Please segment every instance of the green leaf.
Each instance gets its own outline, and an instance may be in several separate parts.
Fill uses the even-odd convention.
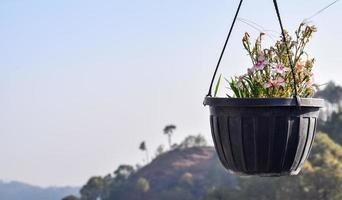
[[[217,95],[218,90],[220,85],[222,74],[220,74],[219,78],[216,84],[214,92],[214,97],[218,96]]]
[[[236,82],[232,79],[230,80],[232,81],[230,81],[226,79],[227,80],[229,84],[231,89],[233,92],[235,96],[235,97],[240,98],[241,96],[240,92],[237,86],[236,87]]]

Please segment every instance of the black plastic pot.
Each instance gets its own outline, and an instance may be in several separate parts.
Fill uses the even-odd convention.
[[[309,154],[315,135],[317,121],[319,110],[324,104],[324,99],[306,98],[300,99],[300,108],[295,98],[247,98],[243,99],[235,98],[221,98],[205,97],[204,105],[210,105],[210,120],[212,135],[217,153],[224,167],[239,174],[268,176],[294,175],[298,174]]]

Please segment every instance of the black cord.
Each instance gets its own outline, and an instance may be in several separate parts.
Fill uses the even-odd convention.
[[[299,104],[297,96],[298,96],[297,88],[297,84],[295,75],[294,70],[294,66],[291,58],[290,51],[289,46],[288,48],[286,37],[281,18],[280,13],[277,2],[277,0],[273,0],[274,5],[277,15],[280,26],[282,33],[283,41],[286,47],[287,52],[292,75],[293,76],[294,86],[294,90],[295,96],[297,100],[298,105]]]
[[[286,47],[287,52],[292,75],[293,76],[294,86],[294,98],[295,96],[297,100],[297,104],[300,105],[300,103],[297,90],[297,84],[294,71],[294,67],[292,59],[291,60],[290,50],[287,44],[286,35],[283,26],[278,5],[276,0],[273,0],[274,5],[277,15],[280,26],[282,33],[283,41]],[[212,88],[216,75],[227,45],[234,26],[242,4],[243,0],[240,0],[240,2],[239,4],[232,23],[227,37],[221,53],[217,64],[211,81],[208,93],[206,96],[209,97],[211,97],[211,92]]]
[[[243,0],[240,0],[240,2],[239,4],[236,12],[232,23],[227,37],[224,45],[220,56],[214,72],[210,85],[208,93],[206,96],[209,97],[211,97],[211,92],[212,88],[217,72],[218,69],[221,62],[223,56],[231,34],[236,21],[238,15],[242,4]]]

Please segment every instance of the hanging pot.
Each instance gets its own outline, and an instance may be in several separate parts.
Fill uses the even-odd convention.
[[[233,98],[219,98],[205,97],[204,105],[210,105],[210,120],[212,136],[214,141],[215,147],[221,162],[226,168],[240,174],[268,176],[293,175],[298,174],[309,154],[315,135],[319,108],[323,106],[324,101],[322,99],[308,98],[301,98],[301,107],[298,107],[296,98],[235,99]]]
[[[324,105],[324,100],[313,98],[299,98],[297,90],[297,86],[294,69],[289,48],[287,46],[287,54],[293,78],[293,98],[219,98],[211,97],[211,92],[214,80],[223,55],[243,1],[240,2],[232,24],[212,78],[208,93],[205,98],[204,105],[210,105],[210,122],[212,135],[217,153],[224,167],[239,174],[268,176],[294,175],[298,174],[309,154],[315,135],[319,110]],[[277,1],[273,0],[278,19],[282,33],[283,42],[287,44],[285,34],[279,12]]]

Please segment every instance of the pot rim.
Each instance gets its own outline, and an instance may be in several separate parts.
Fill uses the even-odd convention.
[[[235,98],[215,97],[205,97],[203,104],[205,105],[214,106],[237,107],[299,107],[298,103],[296,98],[261,98]],[[324,107],[324,100],[319,98],[299,98],[300,103],[300,107],[313,107],[320,108]]]

